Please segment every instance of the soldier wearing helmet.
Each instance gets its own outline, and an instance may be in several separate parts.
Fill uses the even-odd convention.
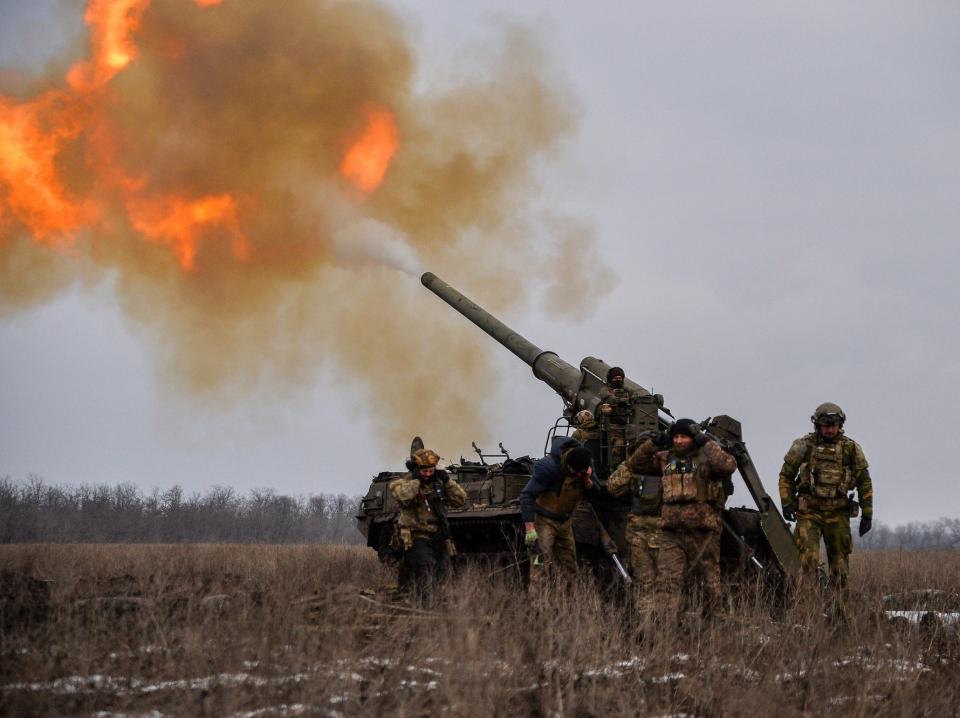
[[[818,406],[811,417],[814,431],[794,441],[787,453],[780,473],[779,486],[784,518],[796,522],[795,537],[800,553],[802,571],[809,589],[816,587],[821,537],[825,546],[836,603],[834,607],[839,618],[845,618],[848,608],[848,557],[852,550],[850,519],[862,511],[858,534],[862,536],[871,529],[873,510],[873,491],[867,461],[861,448],[855,441],[844,434],[845,412],[836,404],[828,402]],[[859,503],[853,499],[854,489],[859,499]]]
[[[600,472],[597,478],[603,479],[604,475],[602,469],[605,464],[603,454],[604,444],[603,433],[599,424],[591,411],[587,410],[582,410],[575,415],[575,429],[571,435],[573,439],[581,443],[591,454],[594,468]]]
[[[389,483],[389,491],[400,507],[398,523],[399,537],[403,552],[398,579],[398,588],[403,594],[413,589],[418,597],[424,597],[445,568],[453,544],[443,530],[443,514],[448,506],[458,508],[465,504],[466,491],[444,471],[437,468],[440,458],[433,450],[422,448],[415,451],[406,463],[408,473]]]
[[[598,441],[600,438],[600,432],[598,424],[592,412],[588,410],[582,410],[575,415],[576,428],[571,436],[585,446],[587,441],[593,440]]]
[[[633,499],[627,532],[635,578],[648,586],[653,585],[654,605],[663,608],[670,617],[678,614],[684,585],[690,585],[693,578],[702,587],[705,601],[703,607],[707,613],[719,607],[721,598],[720,565],[721,514],[728,494],[730,477],[737,467],[736,460],[700,429],[700,424],[690,419],[678,419],[667,432],[650,435],[611,476],[606,487],[609,493],[619,497],[631,492]]]

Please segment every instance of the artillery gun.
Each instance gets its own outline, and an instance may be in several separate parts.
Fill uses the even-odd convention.
[[[474,445],[479,461],[463,459],[445,469],[468,492],[465,506],[447,511],[450,532],[458,548],[460,561],[473,555],[524,568],[519,494],[530,477],[534,460],[528,456],[512,459],[500,443],[501,454],[485,454]],[[738,471],[756,507],[726,508],[723,513],[724,530],[721,542],[721,570],[728,583],[757,572],[771,587],[782,591],[799,571],[799,556],[788,527],[761,482],[742,437],[740,422],[723,414],[703,421],[702,427],[737,459]],[[532,368],[534,376],[554,390],[563,399],[563,414],[548,431],[546,447],[558,432],[569,432],[574,415],[585,408],[600,416],[602,405],[615,399],[605,381],[610,366],[600,359],[588,355],[577,369],[551,351],[542,350],[430,272],[420,278],[426,287]],[[583,501],[572,516],[579,559],[596,567],[606,564],[603,557],[616,551],[628,553],[624,533],[630,502],[606,498],[595,508]],[[385,562],[398,558],[390,543],[399,510],[387,489],[389,482],[404,473],[386,471],[374,476],[357,518],[360,531]],[[659,394],[654,394],[627,377],[623,385],[630,397],[628,406],[621,406],[619,415],[629,454],[644,432],[666,429],[672,417]],[[601,483],[613,468],[609,443],[603,439],[591,447]]]

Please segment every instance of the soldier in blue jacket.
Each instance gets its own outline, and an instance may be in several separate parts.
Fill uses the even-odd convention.
[[[555,565],[572,575],[576,566],[576,551],[571,516],[582,498],[599,494],[599,487],[593,479],[592,454],[577,441],[569,437],[554,437],[549,455],[535,462],[532,476],[520,494],[521,512],[525,527],[525,543],[532,553],[539,547],[539,557],[545,565]],[[532,586],[542,581],[544,571],[532,566],[530,577]]]

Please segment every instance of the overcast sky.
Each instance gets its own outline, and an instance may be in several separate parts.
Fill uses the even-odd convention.
[[[622,366],[634,381],[665,396],[675,415],[699,418],[724,413],[737,417],[768,491],[775,496],[777,471],[791,441],[809,430],[812,410],[823,401],[837,401],[848,413],[847,432],[862,445],[872,468],[877,520],[890,524],[960,515],[955,460],[960,373],[956,275],[960,249],[960,5],[954,2],[608,3],[494,2],[389,2],[406,23],[418,50],[419,82],[425,87],[470,64],[477,47],[503,19],[524,24],[541,37],[552,67],[572,89],[581,124],[557,155],[542,162],[540,205],[561,207],[594,225],[597,256],[582,256],[581,283],[594,285],[593,260],[615,267],[618,280],[585,322],[548,319],[535,304],[500,316],[530,340],[575,364],[588,354]],[[0,317],[0,471],[18,480],[31,471],[54,483],[130,481],[143,487],[271,487],[285,493],[364,492],[372,473],[401,467],[407,446],[385,446],[370,424],[344,421],[345,407],[362,399],[372,412],[389,410],[326,367],[295,401],[271,408],[269,422],[234,414],[176,412],[157,384],[150,349],[124,322],[108,283],[69,292],[44,306]],[[479,398],[493,393],[492,426],[479,428],[516,454],[539,454],[562,403],[506,350],[492,347],[500,387],[475,387]],[[0,70],[43,61],[71,33],[41,1],[1,0]],[[741,487],[731,499],[736,506],[748,499]],[[437,376],[437,392],[457,376]],[[474,292],[472,298],[483,306],[493,301]],[[440,301],[423,289],[424,305]]]

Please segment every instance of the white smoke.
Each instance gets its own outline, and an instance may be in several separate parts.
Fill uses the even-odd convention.
[[[366,267],[385,267],[394,269],[416,277],[422,273],[420,260],[403,233],[383,222],[365,215],[360,197],[356,194],[350,200],[341,187],[329,182],[321,182],[314,180],[298,183],[296,192],[302,211],[301,220],[323,228],[318,234],[324,236],[329,242],[330,257],[335,263],[349,268]]]
[[[361,218],[336,229],[332,234],[333,254],[336,260],[348,266],[385,266],[399,270],[415,277],[422,273],[418,256],[407,242],[402,234],[386,224],[370,218]]]

